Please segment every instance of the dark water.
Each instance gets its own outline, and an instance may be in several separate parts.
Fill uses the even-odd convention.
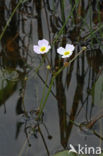
[[[103,2],[94,0],[86,1],[84,0],[75,6],[75,1],[65,0],[65,4],[63,7],[62,0],[28,0],[19,7],[16,12],[7,28],[7,29],[0,43],[0,156],[51,156],[57,152],[65,149],[69,149],[69,143],[76,147],[78,144],[96,147],[99,146],[102,148],[103,130],[103,122],[102,118],[103,110],[103,76],[102,72],[103,68],[103,31],[102,27],[103,13]],[[57,40],[48,56],[51,66],[54,71],[63,66],[63,59],[61,59],[56,52],[56,50],[60,45],[65,46],[66,43],[72,43],[76,47],[73,56],[79,52],[82,46],[86,46],[87,50],[80,56],[67,68],[59,74],[54,83],[49,97],[47,101],[41,121],[36,120],[41,99],[43,93],[47,94],[47,87],[44,93],[45,82],[48,76],[47,84],[49,86],[52,75],[50,71],[46,67],[49,61],[45,60],[38,73],[34,72],[41,62],[43,58],[33,52],[33,45],[37,44],[38,40],[45,38],[52,44],[58,33],[67,19],[68,15],[71,15],[62,33]],[[0,0],[0,33],[1,33],[13,10],[19,1],[13,0]]]

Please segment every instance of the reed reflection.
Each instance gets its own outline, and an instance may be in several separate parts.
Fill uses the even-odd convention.
[[[65,150],[68,146],[68,145],[74,126],[76,126],[81,130],[84,128],[91,130],[98,120],[102,118],[102,115],[98,115],[94,119],[92,114],[94,110],[94,102],[90,101],[91,95],[91,90],[98,77],[103,67],[103,61],[102,40],[101,42],[102,35],[100,31],[93,34],[94,30],[96,30],[97,26],[96,24],[102,19],[102,2],[98,3],[94,0],[91,8],[91,0],[86,3],[80,0],[77,6],[74,1],[70,1],[68,7],[63,0],[49,1],[51,0],[33,0],[25,3],[16,13],[7,29],[7,30],[1,42],[0,61],[0,71],[6,70],[4,71],[16,72],[17,76],[16,81],[8,80],[3,78],[1,85],[2,86],[0,90],[2,98],[0,96],[0,105],[4,104],[11,95],[16,91],[18,83],[20,83],[19,97],[17,101],[16,110],[16,115],[24,115],[25,121],[17,123],[16,136],[16,140],[22,130],[21,127],[24,126],[25,132],[29,146],[31,141],[28,138],[28,129],[36,139],[38,133],[39,133],[43,141],[47,154],[50,155],[49,148],[46,142],[51,137],[50,134],[48,139],[44,136],[40,125],[43,124],[43,118],[41,122],[37,122],[34,120],[36,115],[38,114],[39,109],[37,110],[28,111],[25,107],[25,92],[27,83],[28,73],[31,69],[32,74],[34,71],[33,55],[29,52],[33,51],[30,49],[32,37],[35,35],[34,42],[38,39],[39,40],[45,38],[47,38],[50,42],[52,44],[56,36],[63,26],[66,20],[68,14],[72,13],[61,34],[53,46],[52,54],[48,54],[48,59],[52,69],[48,72],[49,77],[47,83],[45,84],[45,80],[44,71],[40,70],[36,73],[38,77],[43,83],[47,88],[49,88],[49,83],[51,79],[53,74],[52,72],[56,72],[58,69],[64,65],[64,61],[70,61],[59,58],[56,52],[57,49],[60,45],[65,46],[65,44],[70,42],[74,44],[76,48],[74,53],[72,57],[80,51],[81,47],[85,45],[88,49],[84,55],[84,53],[76,60],[66,69],[59,74],[55,81],[54,86],[54,90],[52,87],[51,93],[57,102],[58,108],[59,123],[60,133],[60,142]],[[1,4],[5,8],[1,8],[0,15],[0,19],[3,19],[3,23],[1,23],[0,28],[1,26],[0,32],[2,30],[2,26],[4,26],[8,18],[7,14],[12,12],[15,7],[16,7],[17,1],[11,1],[7,7],[5,1],[1,0]],[[48,66],[47,57],[44,62],[45,70],[47,73],[47,64]],[[69,91],[73,89],[72,102],[70,102],[70,98]],[[98,134],[92,130],[92,133],[101,139],[102,137]],[[37,27],[37,37],[33,32]],[[99,15],[97,9],[96,11],[98,4],[100,9]],[[34,18],[36,22],[35,29],[33,22]],[[94,20],[96,16],[98,16],[98,20]],[[79,120],[78,126],[74,123],[78,122],[78,118]],[[73,83],[74,79],[76,81],[75,86]],[[74,10],[72,9],[75,4],[76,6]],[[39,57],[41,62],[43,57]],[[35,13],[33,15],[33,8]],[[81,113],[83,117],[81,120]],[[70,87],[72,82],[72,88]],[[6,87],[5,84],[5,80],[6,82]],[[36,65],[36,58],[35,63]]]

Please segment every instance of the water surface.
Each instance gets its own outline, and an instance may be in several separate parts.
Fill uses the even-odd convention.
[[[103,76],[102,72],[103,68],[103,35],[102,31],[103,7],[102,1],[78,1],[79,3],[75,5],[75,1],[65,0],[63,6],[63,0],[28,0],[18,8],[9,25],[0,43],[0,119],[0,156],[51,156],[56,153],[65,149],[69,149],[69,144],[73,144],[76,148],[78,144],[96,147],[99,146],[102,148],[102,142],[103,136],[102,132],[103,96]],[[52,74],[46,67],[49,63],[45,58],[45,61],[38,72],[34,72],[42,61],[42,56],[38,55],[33,52],[33,45],[37,44],[38,40],[45,38],[52,44],[58,34],[63,26],[69,15],[69,19],[61,35],[57,39],[52,49],[48,54],[48,58],[50,62],[53,71],[55,71],[64,65],[64,61],[68,61],[76,55],[81,50],[82,46],[86,46],[87,50],[81,55],[68,67],[63,70],[55,80],[50,94],[47,101],[41,121],[36,120],[41,99],[44,92],[45,82],[47,78],[47,84],[49,87]],[[0,0],[0,33],[1,33],[13,10],[19,1],[10,0],[8,1]],[[73,55],[70,59],[66,60],[61,59],[56,52],[56,49],[60,46],[65,46],[67,42],[75,45],[75,50]],[[48,86],[45,90],[45,97],[48,89]]]

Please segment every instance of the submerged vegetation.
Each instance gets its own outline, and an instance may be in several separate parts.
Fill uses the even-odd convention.
[[[9,141],[9,137],[4,138],[5,135],[4,130],[1,134],[1,139],[7,142],[6,152],[5,149],[5,144],[0,150],[0,155],[14,155],[15,151],[18,156],[24,155],[49,156],[68,156],[77,155],[79,154],[69,152],[71,144],[77,152],[77,148],[78,144],[86,147],[100,147],[102,152],[103,138],[103,61],[103,1],[99,0],[51,0],[11,0],[7,2],[3,0],[0,0],[1,8],[0,16],[1,20],[0,39],[0,95],[1,119],[4,129],[8,130],[10,134],[10,143]],[[16,127],[9,130],[8,124]],[[14,147],[17,146],[14,151],[10,146]]]

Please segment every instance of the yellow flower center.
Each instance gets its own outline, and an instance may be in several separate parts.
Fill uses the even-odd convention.
[[[70,51],[66,51],[65,53],[64,51],[64,55],[69,55],[70,53]]]
[[[46,50],[46,47],[44,46],[40,48],[40,51],[43,52]]]

